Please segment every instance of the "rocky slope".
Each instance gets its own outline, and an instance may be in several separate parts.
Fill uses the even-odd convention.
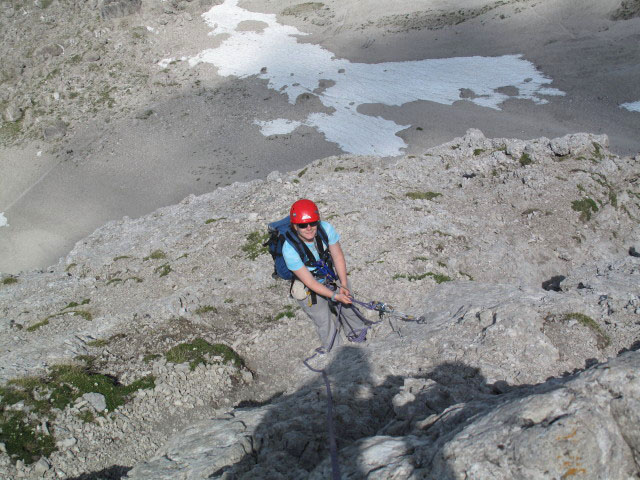
[[[111,222],[77,244],[68,256],[50,269],[3,277],[0,289],[0,375],[4,383],[3,416],[21,415],[41,437],[51,438],[57,447],[45,456],[19,460],[6,441],[0,456],[0,476],[8,478],[198,478],[236,475],[241,478],[326,478],[330,473],[325,418],[326,402],[323,379],[301,365],[317,342],[311,325],[288,299],[286,282],[271,279],[271,259],[260,247],[267,222],[283,217],[295,198],[311,197],[341,233],[356,298],[381,300],[424,319],[420,324],[394,320],[376,325],[366,345],[350,345],[312,363],[327,368],[333,391],[341,470],[352,477],[391,478],[537,477],[628,478],[638,475],[637,353],[618,354],[637,348],[640,338],[637,241],[640,215],[639,158],[619,157],[608,150],[606,136],[576,134],[552,140],[489,139],[472,129],[464,137],[389,165],[379,159],[345,156],[322,159],[299,171],[271,174],[267,179],[234,185],[156,211],[147,217]],[[124,386],[153,377],[118,406],[88,387],[84,394],[42,416],[29,398],[13,402],[10,392],[28,390],[29,382],[10,382],[25,375],[45,374],[59,380],[60,366],[69,365],[108,376]],[[32,396],[55,403],[55,386],[39,384]],[[201,358],[175,355],[184,343]]]

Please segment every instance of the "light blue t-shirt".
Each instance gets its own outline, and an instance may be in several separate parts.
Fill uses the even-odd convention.
[[[305,266],[303,261],[295,249],[288,241],[283,243],[282,253],[287,266],[291,271],[295,271]],[[340,237],[332,225],[324,221],[320,221],[321,224],[327,234],[329,246],[339,242]],[[312,243],[305,243],[306,245],[314,256],[316,260],[320,258],[316,246],[315,239]],[[308,269],[312,271],[316,269],[312,267]]]

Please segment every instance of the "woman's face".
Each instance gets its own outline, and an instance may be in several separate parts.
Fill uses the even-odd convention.
[[[313,223],[298,224],[294,224],[298,235],[301,239],[307,243],[313,242],[317,232],[317,228],[318,222],[311,222]]]

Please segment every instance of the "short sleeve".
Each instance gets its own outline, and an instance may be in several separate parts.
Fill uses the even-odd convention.
[[[303,267],[304,264],[298,253],[292,245],[288,242],[286,240],[283,244],[282,252],[287,268],[292,271],[296,271]]]
[[[331,224],[327,222],[321,220],[321,224],[323,228],[327,234],[328,240],[328,244],[331,245],[335,244],[335,243],[339,242],[340,238],[339,234],[337,232]]]

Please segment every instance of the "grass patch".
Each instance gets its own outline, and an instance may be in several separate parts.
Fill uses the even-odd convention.
[[[0,123],[0,141],[5,142],[12,142],[18,138],[22,131],[22,125],[23,119],[13,122],[4,122]]]
[[[84,299],[79,303],[73,301],[66,305],[63,309],[64,310],[69,308],[73,308],[90,303],[90,299]]]
[[[161,355],[159,354],[146,354],[145,356],[144,354],[143,361],[145,363],[149,363],[156,359],[161,357]]]
[[[304,169],[300,171],[297,175],[298,177],[302,177],[307,171],[309,169],[305,168]]]
[[[110,279],[106,284],[106,285],[110,285],[116,283],[118,283],[124,281],[120,278],[112,278],[114,279]]]
[[[261,233],[257,231],[249,233],[246,237],[246,243],[240,249],[245,253],[247,258],[251,260],[255,260],[259,256],[268,252],[268,248],[264,244],[269,238],[269,233]]]
[[[532,164],[533,162],[529,154],[525,153],[522,153],[521,158],[520,156],[519,162],[522,167]]]
[[[42,456],[49,456],[55,449],[55,442],[52,436],[38,432],[37,428],[41,422],[55,417],[54,409],[62,410],[86,393],[95,392],[104,395],[108,411],[111,411],[126,402],[131,394],[140,389],[153,388],[155,384],[154,376],[145,377],[126,386],[119,384],[114,377],[93,372],[81,367],[69,365],[58,365],[52,367],[48,374],[42,377],[25,377],[8,381],[4,387],[0,387],[0,442],[5,444],[7,452],[13,461],[21,460],[26,464],[31,464]],[[30,411],[28,416],[22,411],[17,411],[7,408],[20,402]]]
[[[85,423],[92,423],[95,421],[95,417],[94,413],[90,410],[86,410],[81,412],[77,415],[80,420]]]
[[[102,347],[108,345],[109,342],[107,340],[103,339],[98,339],[94,340],[87,342],[87,346],[94,347]]]
[[[114,262],[122,259],[126,259],[131,258],[130,256],[126,255],[122,255],[120,256],[115,256],[113,260]]]
[[[421,280],[427,277],[432,277],[437,284],[439,284],[453,280],[449,276],[432,272],[427,272],[422,274],[397,274],[393,276],[393,280],[400,279],[406,279],[409,281],[414,281]]]
[[[477,148],[473,150],[473,154],[474,156],[478,156],[485,152],[485,149]]]
[[[566,322],[566,321],[575,320],[582,325],[589,328],[595,333],[597,340],[597,344],[598,348],[605,348],[610,345],[611,341],[610,337],[604,332],[595,320],[585,314],[572,312],[574,313],[563,314],[562,320]]]
[[[5,285],[9,285],[13,284],[18,283],[18,279],[14,277],[7,277],[2,280],[2,284]]]
[[[283,311],[279,312],[272,320],[277,321],[283,318],[292,318],[296,315],[295,314],[293,307],[294,306],[288,305],[286,306],[285,306]]]
[[[598,207],[594,200],[588,197],[586,197],[581,200],[577,200],[572,202],[571,206],[573,210],[580,213],[580,219],[584,222],[591,220],[592,211],[594,213],[598,211]]]
[[[184,363],[188,362],[191,370],[193,370],[200,364],[208,364],[206,356],[212,357],[217,356],[221,357],[224,364],[232,364],[238,367],[244,366],[244,361],[232,348],[222,344],[211,344],[202,338],[198,338],[190,343],[182,343],[170,349],[165,355],[167,361],[173,363]]]
[[[164,251],[160,250],[156,250],[152,252],[151,251],[150,255],[143,258],[143,262],[151,259],[154,260],[160,259],[164,259],[167,257]]]
[[[410,192],[406,193],[406,197],[407,197],[413,200],[421,200],[425,199],[428,200],[432,200],[442,195],[441,193],[428,191],[427,192],[413,191],[415,192]]]
[[[48,318],[44,320],[43,320],[32,325],[26,328],[26,331],[30,332],[34,332],[40,328],[49,324],[49,320]]]
[[[604,157],[602,146],[596,142],[592,142],[592,144],[594,148],[594,154],[593,152],[594,157],[597,161],[601,161]]]
[[[205,221],[205,224],[210,224],[218,221],[226,219],[224,218],[226,217],[222,217],[220,218],[210,218]]]
[[[158,273],[160,277],[163,277],[167,275],[172,271],[171,267],[169,263],[165,263],[165,264],[159,266],[154,269],[154,273]]]
[[[196,314],[201,315],[208,313],[217,313],[217,309],[215,307],[208,305],[205,305],[198,307],[195,311]]]

